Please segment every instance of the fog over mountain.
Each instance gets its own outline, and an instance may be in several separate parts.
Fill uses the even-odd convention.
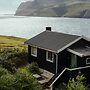
[[[14,15],[23,16],[42,16],[49,17],[47,16],[58,17],[56,16],[61,17],[73,17],[86,18],[90,18],[90,0],[30,0],[32,1],[28,1],[21,3],[17,9],[16,14]]]

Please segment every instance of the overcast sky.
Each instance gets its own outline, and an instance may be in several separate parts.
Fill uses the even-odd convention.
[[[0,0],[0,13],[3,12],[15,12],[15,11],[22,1],[28,1],[26,0]]]

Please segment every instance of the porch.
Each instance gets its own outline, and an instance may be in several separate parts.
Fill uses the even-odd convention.
[[[54,75],[54,74],[46,70],[40,68],[40,70],[41,74],[39,75],[40,74],[35,74],[33,75],[38,81],[41,85],[45,85]]]

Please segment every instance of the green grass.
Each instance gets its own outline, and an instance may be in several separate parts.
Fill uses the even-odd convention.
[[[0,36],[0,48],[5,48],[9,47],[7,48],[11,47],[9,48],[14,47],[14,48],[17,47],[25,47],[24,42],[27,40],[25,38],[21,38],[12,36]]]

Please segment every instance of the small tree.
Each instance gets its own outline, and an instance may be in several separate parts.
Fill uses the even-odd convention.
[[[41,74],[41,72],[40,72],[38,64],[34,62],[32,62],[32,63],[27,66],[27,67],[31,73],[35,74],[38,73],[36,74]]]
[[[85,81],[86,77],[85,79],[84,75],[77,75],[76,78],[74,78],[70,79],[67,85],[66,86],[67,90],[87,90],[87,85],[86,87]]]

